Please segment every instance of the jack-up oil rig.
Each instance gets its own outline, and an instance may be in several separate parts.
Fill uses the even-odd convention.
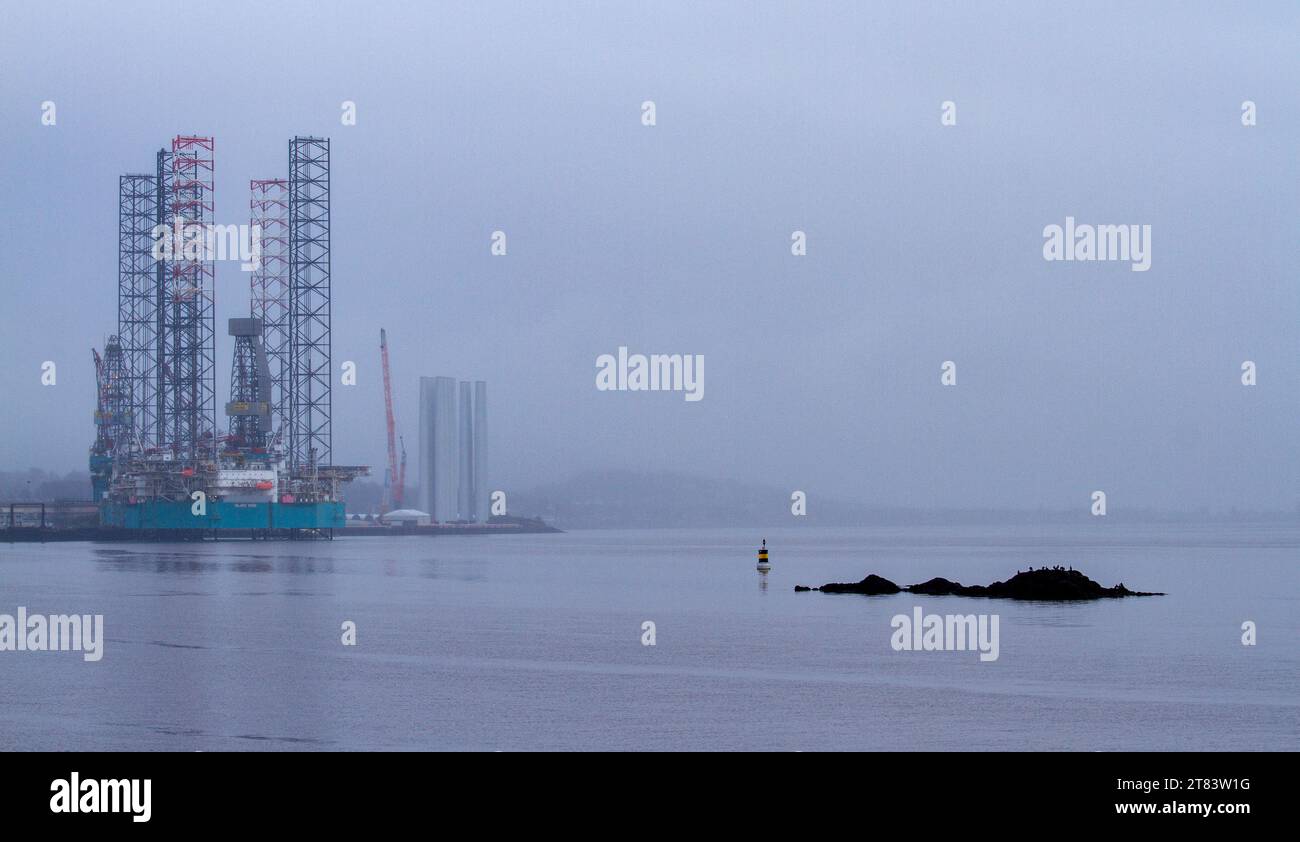
[[[193,530],[197,536],[219,530],[245,530],[253,536],[328,536],[346,523],[340,487],[370,469],[331,464],[330,147],[328,138],[296,137],[289,142],[288,177],[250,181],[250,235],[260,230],[260,254],[252,263],[249,316],[228,321],[234,344],[230,399],[225,405],[228,431],[218,430],[215,391],[214,238],[223,226],[213,226],[214,139],[182,135],[157,152],[154,173],[121,175],[119,185],[118,329],[94,355],[97,379],[96,438],[90,452],[91,485],[103,525],[132,530]],[[159,250],[160,232],[176,231],[175,251]]]

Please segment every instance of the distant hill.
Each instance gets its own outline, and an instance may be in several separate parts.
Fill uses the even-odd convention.
[[[45,502],[68,501],[90,501],[92,493],[89,473],[85,471],[75,471],[60,475],[37,469],[30,469],[26,471],[0,471],[0,502]]]
[[[769,524],[780,518],[790,519],[790,491],[733,481],[673,473],[647,474],[626,470],[587,471],[558,482],[511,493],[508,500],[511,513],[536,514],[557,525],[578,528],[610,528],[744,526]],[[840,518],[851,516],[852,510],[821,500],[809,508],[809,521],[824,521],[832,512]]]
[[[803,488],[807,495],[806,516],[796,517],[791,514],[791,493],[796,490],[680,473],[644,473],[627,470],[586,471],[560,481],[508,493],[510,513],[540,517],[561,528],[679,528],[725,526],[842,526],[936,524],[1014,524],[1083,523],[1091,520],[1086,497],[1076,510],[1022,509],[916,509],[900,507],[872,507],[858,502],[820,497],[814,488]],[[1109,513],[1111,522],[1300,521],[1300,511],[1256,513],[1165,512],[1145,509]]]
[[[934,521],[987,520],[989,513],[924,512],[901,509],[872,509],[861,504],[817,496],[816,491],[806,489],[806,515],[797,518],[791,513],[793,489],[676,473],[643,473],[627,470],[586,471],[565,480],[510,494],[509,502],[512,513],[537,514],[563,528],[626,528],[790,525],[795,526],[837,526]],[[1003,513],[996,520],[1015,515],[1027,520],[1037,519],[1037,513]]]

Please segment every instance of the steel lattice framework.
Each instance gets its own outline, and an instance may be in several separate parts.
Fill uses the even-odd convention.
[[[157,216],[156,180],[154,175],[129,174],[119,177],[119,196],[118,334],[120,345],[125,421],[118,447],[138,450],[152,445],[156,418],[156,268],[153,253],[154,239],[152,235]]]
[[[235,340],[231,379],[231,402],[227,406],[227,414],[230,419],[230,434],[228,444],[234,450],[263,450],[267,445],[270,420],[270,378],[262,340],[263,326],[258,318],[231,319],[230,331]]]
[[[173,244],[181,258],[169,262],[163,365],[166,389],[163,424],[170,434],[169,447],[175,459],[190,467],[215,459],[216,432],[214,288],[215,266],[207,247],[213,219],[214,140],[209,137],[179,136],[173,139],[170,160],[171,179],[168,209],[181,231],[181,241]]]
[[[107,340],[103,357],[94,352],[98,393],[96,413],[97,439],[91,451],[99,455],[116,457],[124,454],[131,434],[130,413],[130,383],[123,349],[117,336],[110,336]]]
[[[166,331],[168,311],[167,301],[171,267],[169,260],[155,260],[154,297],[154,347],[151,363],[155,382],[152,391],[154,402],[152,418],[152,440],[149,444],[155,453],[164,452],[170,453],[169,443],[171,432],[166,422],[167,392],[170,380],[166,373],[165,362],[168,340]],[[155,185],[156,226],[171,227],[170,207],[172,176],[172,152],[162,147],[156,154]]]
[[[286,427],[290,412],[288,383],[290,375],[289,359],[290,351],[289,309],[290,301],[289,244],[289,182],[284,179],[250,180],[250,226],[260,228],[261,246],[260,264],[254,269],[251,280],[251,316],[260,319],[263,325],[263,342],[271,374],[271,401],[273,438],[281,440],[287,439]]]
[[[298,136],[289,142],[290,379],[289,462],[291,469],[306,480],[318,466],[332,465],[331,409],[330,200],[329,139]]]
[[[171,511],[179,520],[163,528],[187,528],[190,493],[204,489],[218,505],[240,480],[231,474],[257,465],[278,481],[276,503],[319,502],[335,504],[321,509],[287,510],[284,516],[300,525],[285,528],[315,533],[332,525],[342,485],[369,472],[365,466],[337,466],[332,463],[331,407],[330,140],[297,136],[289,145],[289,178],[250,181],[250,223],[258,229],[257,261],[251,269],[249,317],[231,318],[229,330],[235,341],[230,401],[224,405],[231,434],[217,436],[215,304],[215,260],[229,258],[233,226],[214,226],[214,142],[212,137],[181,135],[156,153],[154,173],[119,176],[118,332],[95,358],[98,390],[96,442],[90,456],[92,491],[109,523],[125,526]],[[152,500],[166,503],[150,515],[137,507]]]

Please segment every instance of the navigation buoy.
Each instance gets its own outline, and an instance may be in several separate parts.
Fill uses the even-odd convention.
[[[765,537],[758,552],[758,557],[757,570],[761,572],[767,572],[770,568],[768,552]]]

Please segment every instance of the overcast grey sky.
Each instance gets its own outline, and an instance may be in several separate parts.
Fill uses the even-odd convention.
[[[1087,506],[1095,488],[1119,506],[1289,508],[1297,506],[1300,291],[1300,4],[1280,3],[863,3],[41,4],[8,6],[0,33],[0,469],[84,470],[93,432],[92,347],[115,329],[118,174],[151,169],[153,151],[181,132],[216,136],[218,223],[247,222],[248,179],[285,176],[288,138],[307,133],[332,137],[334,361],[356,360],[361,384],[335,388],[335,462],[384,464],[378,331],[389,330],[399,411],[414,464],[419,375],[488,380],[493,487],[519,488],[594,466],[669,469],[766,483],[890,506]],[[623,345],[635,352],[704,354],[706,396],[596,391],[596,358]],[[1082,222],[1152,225],[1152,265],[1044,262],[1042,229],[1070,215]],[[224,319],[247,311],[247,276],[232,262],[217,265],[218,401],[225,401],[231,350]],[[59,362],[58,386],[40,385],[41,361]],[[509,255],[490,256],[490,233],[507,232]],[[957,362],[958,386],[939,385],[942,361]],[[790,255],[791,231],[807,231],[808,255]],[[1240,385],[1242,361],[1258,363],[1258,386]],[[340,126],[341,101],[357,103],[357,126]],[[1242,100],[1257,102],[1258,126],[1241,125]],[[57,103],[57,126],[41,126],[42,101]],[[942,101],[956,102],[957,126],[940,125]],[[657,126],[641,125],[642,101],[656,102]]]

